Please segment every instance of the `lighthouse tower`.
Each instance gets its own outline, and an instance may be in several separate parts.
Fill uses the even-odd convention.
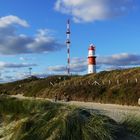
[[[95,46],[92,44],[91,44],[88,50],[88,74],[95,73],[96,73],[96,61],[95,50]]]

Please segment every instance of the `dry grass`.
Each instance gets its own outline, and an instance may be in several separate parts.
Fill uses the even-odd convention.
[[[5,94],[23,94],[26,96],[36,96],[52,98],[57,94],[60,99],[64,99],[64,96],[69,96],[73,99],[71,100],[90,101],[106,103],[124,104],[131,105],[137,105],[138,99],[139,97],[140,99],[140,68],[135,68],[131,69],[121,70],[116,70],[108,72],[101,72],[97,74],[94,74],[82,76],[53,76],[43,79],[38,79],[34,77],[29,79],[24,80],[6,84],[0,85],[0,91]],[[95,81],[99,82],[100,85],[95,85],[94,82]],[[138,82],[137,84],[135,80],[137,78]],[[119,80],[119,83],[117,83],[117,80]],[[127,84],[127,79],[129,80]],[[109,85],[109,81],[110,79],[110,83]]]
[[[131,133],[131,140],[137,140],[133,138],[137,138],[140,139],[140,122],[139,118],[135,119],[136,118],[126,119],[121,123],[116,122],[110,118],[96,113],[95,111],[91,112],[87,110],[53,103],[41,101],[20,100],[16,99],[2,98],[0,101],[0,138],[4,138],[7,140],[46,140],[44,139],[51,140],[107,140],[128,140]]]

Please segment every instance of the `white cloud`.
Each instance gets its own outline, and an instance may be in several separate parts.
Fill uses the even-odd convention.
[[[27,23],[28,22],[24,20],[19,18],[19,17],[12,15],[8,15],[10,16],[1,17],[0,20],[0,28],[2,28],[6,27],[10,25],[16,24],[24,27],[28,27],[30,25]]]
[[[101,56],[97,57],[97,69],[108,70],[118,69],[122,69],[128,67],[139,66],[140,64],[140,55],[134,54],[123,53],[121,54],[117,54],[110,56]],[[72,58],[71,65],[71,72],[83,72],[87,71],[87,65],[88,67],[87,59],[85,58],[74,58],[73,60]],[[51,66],[47,68],[48,71],[53,72],[59,73],[66,72],[66,66],[60,65],[56,66]]]
[[[98,57],[97,62],[99,65],[103,65],[118,66],[129,66],[140,65],[140,55],[134,54],[123,53],[121,54],[117,54],[110,56]]]
[[[28,77],[23,74],[20,74],[16,73],[13,77],[13,75],[2,75],[0,79],[0,83],[5,83],[12,82],[23,79],[27,78]]]
[[[24,57],[20,57],[19,60],[24,61],[28,60],[28,59]]]
[[[47,71],[54,72],[65,72],[66,70],[66,66],[61,65],[57,65],[55,66],[49,66],[47,69]]]
[[[75,22],[89,22],[98,20],[102,20],[114,17],[120,16],[128,12],[132,9],[133,9],[135,2],[135,0],[57,0],[55,4],[55,10],[59,11],[60,12],[66,14],[71,14]]]
[[[27,56],[23,56],[19,57],[19,60],[26,62],[29,61],[36,59],[35,58]]]
[[[18,34],[17,32],[17,28],[14,26],[13,25],[17,24],[21,26],[27,27],[28,23],[27,25],[26,21],[20,19],[20,18],[13,16],[8,16],[6,17],[2,17],[0,20],[0,54],[3,55],[11,55],[20,54],[39,53],[52,52],[57,51],[63,48],[64,46],[64,44],[59,43],[56,38],[52,35],[50,30],[48,29],[41,29],[37,30],[37,33],[32,37],[33,36],[28,36],[24,34]]]
[[[85,71],[87,66],[87,62],[86,59],[82,58],[73,58],[71,61],[71,67],[70,65],[71,71],[72,72],[84,72]],[[65,73],[67,69],[67,66],[59,65],[55,65],[57,66],[51,66],[47,68],[47,71],[52,72],[63,73],[61,72]]]
[[[7,76],[6,74],[5,76],[4,71],[0,77],[0,83],[4,83],[17,81],[20,80],[25,79],[31,76],[29,74],[28,72],[22,72],[16,71],[14,75],[11,75],[9,72]],[[49,76],[49,74],[43,73],[32,73],[32,75],[38,78],[45,78]]]
[[[29,78],[29,74],[27,71],[26,73],[21,70],[20,68],[24,68],[35,67],[37,66],[37,64],[31,63],[15,63],[9,62],[11,63],[7,62],[1,62],[0,60],[0,67],[1,71],[0,76],[0,83],[3,83],[15,81],[27,78],[28,76]]]
[[[51,37],[50,30],[46,29],[40,29],[37,31],[37,35],[36,33],[34,40],[30,43],[27,44],[27,47],[28,51],[33,52],[41,53],[42,52],[51,52],[61,49],[63,46],[63,44],[58,43],[56,39],[52,36]]]
[[[83,58],[74,58],[71,60],[70,71],[75,73],[82,72],[86,71],[87,67],[87,60]],[[57,73],[63,74],[61,73],[66,74],[67,68],[67,66],[61,65],[57,65],[55,66],[51,66],[47,68],[47,71],[52,73],[56,73],[59,74]]]
[[[0,68],[21,68],[28,67],[37,66],[37,64],[33,64],[23,63],[18,63],[20,64],[16,63],[12,63],[0,62]]]

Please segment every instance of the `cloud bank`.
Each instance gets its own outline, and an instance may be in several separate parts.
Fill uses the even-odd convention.
[[[120,54],[116,54],[111,56],[106,56],[100,57],[102,56],[97,57],[97,69],[108,70],[124,68],[128,67],[139,66],[140,64],[140,55],[124,53]],[[83,58],[74,58],[71,63],[71,72],[75,72],[79,73],[87,71],[87,67],[88,63],[87,64],[87,59]],[[59,65],[57,66],[51,66],[47,68],[47,71],[59,73],[65,72],[66,70],[66,66]]]
[[[0,62],[0,67],[1,69],[8,68],[21,68],[30,67],[37,66],[37,64],[34,64],[22,63],[17,64],[19,63],[12,63]]]
[[[111,56],[103,57],[98,57],[97,62],[99,65],[103,65],[114,66],[121,66],[119,67],[124,66],[131,66],[140,65],[140,55],[133,54],[123,53],[121,54],[116,54]]]
[[[121,16],[127,13],[133,9],[135,5],[135,0],[57,0],[55,4],[55,10],[65,14],[68,14],[72,16],[75,22],[90,22],[98,20],[102,20],[111,18]]]
[[[50,34],[50,30],[46,29],[41,29],[37,30],[36,34],[32,37],[33,36],[28,36],[24,34],[21,34],[17,33],[17,26],[24,27],[29,27],[29,24],[24,20],[19,18],[19,17],[11,15],[3,17],[0,18],[0,55],[13,55],[20,54],[39,53],[45,53],[57,51],[63,48],[64,46],[64,44],[59,43],[55,37],[54,37]]]
[[[82,72],[86,71],[87,67],[87,63],[85,59],[81,58],[73,58],[71,62],[71,72]],[[65,73],[67,69],[67,67],[62,65],[58,65],[56,66],[51,66],[47,68],[47,71],[52,72],[63,73],[61,72]]]

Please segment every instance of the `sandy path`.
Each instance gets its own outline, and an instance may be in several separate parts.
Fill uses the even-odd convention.
[[[100,113],[103,114],[107,115],[112,118],[116,120],[117,121],[119,121],[123,119],[123,118],[128,116],[129,115],[140,116],[140,107],[136,106],[128,106],[124,105],[108,104],[104,104],[98,103],[88,102],[72,101],[68,102],[58,101],[58,103],[69,104],[67,105],[72,105],[88,109],[92,112],[95,111]],[[32,99],[30,100],[34,99],[43,100],[48,100],[53,102],[53,100],[52,99],[42,98],[26,97],[20,94],[18,95],[12,95],[12,97],[15,97],[21,99]]]
[[[85,108],[90,109],[91,109],[91,111],[95,110],[96,111],[100,111],[98,112],[106,115],[109,116],[117,121],[120,121],[124,118],[130,115],[135,116],[140,116],[140,107],[134,106],[127,106],[112,104],[106,104],[96,103],[88,102],[70,101],[72,102],[67,103],[71,105],[76,105],[76,106]]]

